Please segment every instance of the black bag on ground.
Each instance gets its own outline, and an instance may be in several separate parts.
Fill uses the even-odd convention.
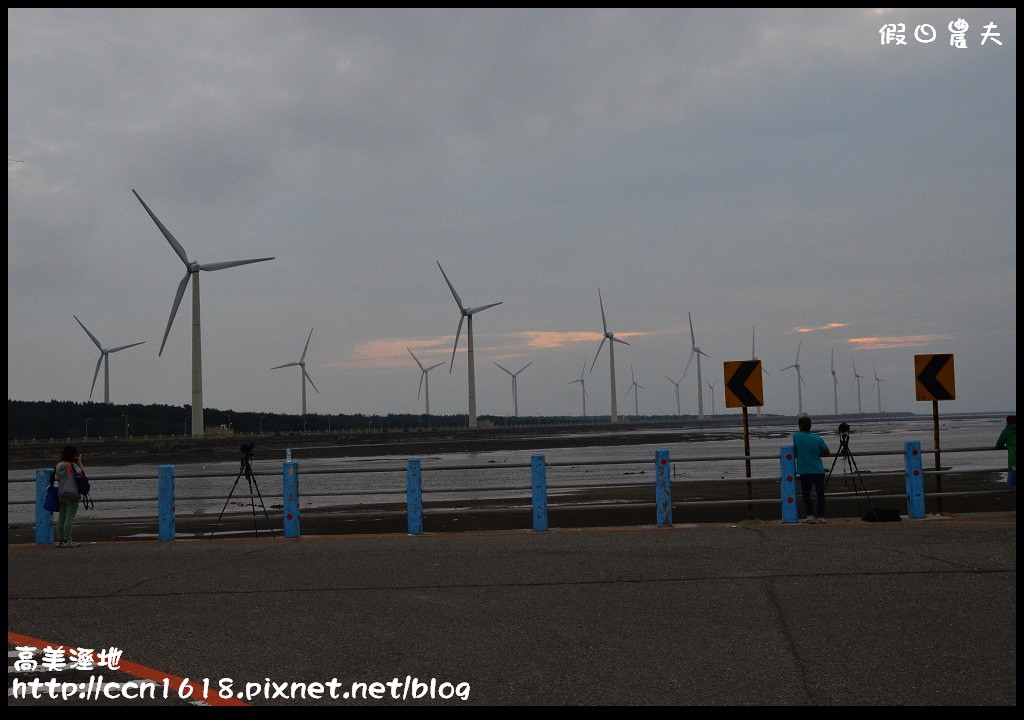
[[[863,520],[867,522],[896,522],[901,521],[901,516],[898,510],[889,508],[876,508],[870,509],[864,513]]]

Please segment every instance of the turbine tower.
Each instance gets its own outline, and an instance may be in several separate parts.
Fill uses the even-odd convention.
[[[638,384],[635,379],[635,375],[631,364],[631,373],[632,383],[625,396],[627,398],[631,390],[634,394],[635,408],[635,419],[639,419],[638,394],[638,389],[645,389],[644,386]]]
[[[276,366],[270,369],[276,369],[293,366],[299,366],[301,369],[301,377],[302,387],[301,391],[302,405],[303,430],[305,427],[305,419],[307,410],[306,393],[306,381],[308,380],[318,394],[319,392],[312,380],[305,367],[305,358],[313,329],[311,328],[309,335],[307,336],[307,340],[299,361]]]
[[[865,376],[861,376],[857,373],[855,365],[855,360],[852,360],[853,366],[854,379],[854,383],[857,389],[857,400],[858,414],[862,414],[861,395],[860,379]],[[851,385],[852,390],[853,385]]]
[[[704,419],[703,406],[703,391],[701,369],[701,356],[710,357],[696,344],[692,321],[692,317],[688,311],[691,339],[691,354],[684,371],[684,377],[694,357],[697,359],[697,374],[698,396],[698,419]]]
[[[109,391],[109,354],[138,345],[143,344],[145,341],[130,344],[108,349],[103,348],[101,344],[98,340],[84,325],[77,317],[73,315],[78,323],[91,339],[100,351],[100,355],[95,370],[94,377],[89,397],[91,400],[99,372],[101,364],[104,366],[105,386],[104,395],[104,403],[110,404]]]
[[[622,344],[629,345],[629,343],[614,337],[614,334],[608,330],[600,289],[599,290],[599,302],[601,310],[603,329],[603,336],[594,359],[592,362],[591,373],[595,363],[606,340],[609,340],[610,385],[610,421],[614,423],[618,422],[614,356],[614,343],[618,342]]]
[[[802,385],[806,385],[805,381],[803,381],[800,370],[799,357],[800,351],[802,344],[802,337],[798,345],[798,350],[794,364],[782,368],[783,371],[787,369],[794,368],[796,369],[797,377],[798,399],[798,415],[803,414],[802,403]]]
[[[517,385],[517,376],[534,362],[532,361],[524,366],[518,371],[514,373],[496,362],[493,363],[512,377],[512,387],[514,403],[514,416],[518,418],[518,408]]]
[[[425,368],[408,347],[407,349],[421,370],[420,382],[418,391],[417,400],[419,400],[420,394],[424,387],[426,391],[425,396],[425,414],[430,415],[429,402],[429,379],[428,375],[429,371],[443,365],[443,361]]]
[[[874,379],[874,383],[876,387],[877,395],[878,409],[878,413],[882,414],[882,409],[880,391],[880,383],[884,380],[877,376],[877,370],[873,364]]]
[[[680,389],[680,385],[681,381],[685,378],[685,374],[677,381],[672,379],[671,377],[665,376],[675,387],[675,394],[677,406],[677,416],[681,416]]]
[[[439,262],[436,262],[446,281],[460,310],[460,317],[453,350],[450,368],[450,374],[453,368],[454,360],[463,323],[466,320],[467,332],[468,388],[468,426],[474,430],[477,426],[475,378],[475,367],[473,337],[473,315],[483,310],[502,304],[502,301],[472,308],[465,307]]]
[[[178,287],[158,356],[162,354],[170,329],[190,278],[192,282],[192,435],[201,436],[205,433],[203,415],[202,369],[199,271],[212,271],[275,259],[270,257],[202,264],[197,261],[190,261],[183,247],[159,220],[134,189],[132,191],[185,266],[186,272]]]
[[[838,409],[838,392],[837,394],[838,382],[837,375],[834,366],[834,348],[832,348],[831,361],[831,374],[833,378],[834,390],[834,413],[837,418],[839,414]]]
[[[582,405],[582,417],[586,418],[586,403],[587,393],[585,389],[585,382],[584,378],[585,366],[585,359],[581,370],[581,374],[579,378],[572,381],[568,384],[581,383]]]

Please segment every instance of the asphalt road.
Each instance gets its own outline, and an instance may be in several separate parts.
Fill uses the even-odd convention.
[[[454,533],[314,535],[205,540],[96,542],[74,549],[8,544],[8,651],[32,641],[69,648],[117,648],[130,671],[106,677],[168,676],[173,689],[186,677],[257,705],[485,705],[1012,706],[1016,704],[1016,517],[1014,511],[875,523],[845,518],[814,526],[757,520],[716,523]],[[32,672],[13,673],[9,662],[9,705],[64,704],[62,700],[11,698],[12,683],[30,679]],[[334,679],[338,698],[295,698],[294,693]],[[68,704],[186,704],[192,700],[88,700],[75,696]],[[73,681],[87,682],[80,669]]]

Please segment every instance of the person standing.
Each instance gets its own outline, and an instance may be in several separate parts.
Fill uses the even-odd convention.
[[[796,469],[801,481],[802,492],[806,515],[805,523],[825,523],[825,470],[821,458],[830,455],[829,449],[821,436],[811,432],[812,422],[810,417],[805,414],[798,418],[799,431],[793,434],[792,439],[796,461]],[[817,512],[812,504],[811,495],[812,486],[816,494]]]
[[[1014,492],[1016,491],[1016,432],[1015,415],[1010,415],[1006,417],[1006,425],[1001,432],[996,443],[996,449],[1005,449],[1007,453],[1008,470],[1007,477],[1007,483],[1008,489]]]
[[[80,547],[80,543],[74,542],[72,536],[74,522],[81,497],[78,486],[78,475],[85,476],[81,453],[74,446],[67,446],[62,451],[61,458],[54,469],[54,480],[58,485],[58,491],[60,503],[57,531],[57,546],[63,548],[75,548]]]

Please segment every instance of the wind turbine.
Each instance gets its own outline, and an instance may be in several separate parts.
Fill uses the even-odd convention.
[[[837,418],[839,414],[838,409],[838,393],[837,395],[838,382],[837,375],[834,366],[834,348],[832,348],[831,370],[831,374],[833,378],[834,388],[834,413]]]
[[[854,383],[857,388],[858,414],[862,414],[860,379],[865,376],[861,376],[857,373],[855,365],[855,360],[852,359],[854,376]],[[853,387],[851,384],[851,389]]]
[[[635,375],[631,364],[631,373],[632,383],[625,396],[628,397],[630,391],[634,392],[635,410],[635,419],[639,419],[638,396],[638,389],[645,389],[644,386],[638,384],[635,379]]]
[[[755,343],[755,334],[756,328],[752,328],[752,361],[757,361],[760,359],[756,356]],[[761,411],[761,406],[756,406],[756,415],[760,417]],[[762,363],[761,369],[763,374],[771,374],[767,372]]]
[[[582,417],[586,418],[586,400],[587,394],[585,388],[584,374],[585,370],[585,359],[583,366],[581,369],[581,373],[580,378],[570,381],[569,385],[577,382],[581,384],[582,400]]]
[[[684,370],[684,377],[695,355],[697,360],[698,409],[698,418],[702,420],[704,416],[703,409],[703,392],[701,370],[701,356],[710,357],[696,344],[691,315],[688,311],[692,348],[690,357]]]
[[[420,393],[426,384],[425,407],[425,414],[430,415],[429,404],[429,379],[428,375],[429,371],[443,365],[443,361],[425,368],[408,347],[407,349],[421,370],[421,375],[417,398],[419,401]]]
[[[884,380],[877,376],[877,370],[873,364],[874,379],[874,383],[876,387],[877,393],[878,409],[878,413],[882,413],[882,409],[880,393],[880,383]]]
[[[465,307],[439,262],[436,262],[446,281],[460,310],[460,319],[453,348],[450,370],[452,372],[454,360],[463,323],[465,320],[467,327],[468,392],[468,424],[470,428],[477,428],[475,380],[475,368],[473,338],[473,315],[483,310],[502,304],[502,301],[472,308]]]
[[[192,434],[199,436],[204,435],[205,431],[203,416],[202,371],[199,271],[212,271],[275,259],[270,257],[202,264],[197,261],[189,261],[185,250],[155,215],[134,189],[132,191],[186,267],[186,273],[179,284],[158,355],[161,355],[172,324],[190,278],[192,279]]]
[[[802,403],[802,385],[806,385],[805,381],[803,381],[800,370],[799,357],[800,351],[802,344],[802,337],[798,345],[798,350],[794,364],[782,368],[783,371],[795,367],[797,375],[798,397],[798,414],[803,414]]]
[[[678,381],[674,380],[670,377],[666,376],[666,377],[675,387],[675,394],[677,405],[677,416],[681,416],[680,389],[680,385],[681,381],[685,378],[685,373]]]
[[[610,415],[610,421],[614,423],[618,422],[617,409],[614,356],[614,343],[618,342],[629,346],[629,343],[614,337],[614,333],[610,332],[607,326],[600,289],[599,290],[599,302],[601,310],[603,329],[603,336],[591,367],[591,373],[606,339],[609,341],[610,383],[610,396],[611,400]]]
[[[531,365],[533,361],[529,362],[518,371],[514,373],[502,366],[496,362],[493,363],[512,377],[512,385],[514,404],[514,416],[518,417],[517,379],[517,376],[524,370]]]
[[[306,381],[308,380],[318,394],[319,392],[312,380],[305,367],[305,358],[313,329],[311,328],[309,335],[307,336],[307,340],[299,361],[276,366],[270,369],[276,369],[293,366],[299,366],[301,369],[302,395],[302,414],[303,422],[305,425],[305,420],[307,408],[306,397]]]
[[[101,364],[104,365],[105,386],[104,395],[104,402],[110,404],[109,391],[109,354],[138,345],[143,344],[145,341],[130,344],[108,349],[104,349],[98,340],[84,325],[77,317],[73,315],[78,323],[92,340],[99,350],[101,354],[98,360],[94,374],[94,378],[90,392],[90,399],[91,399],[99,372]]]
[[[712,413],[713,417],[716,413],[715,408],[715,401],[714,394],[713,390],[718,381],[716,379],[715,383],[707,382],[709,389],[709,396],[711,401],[712,409]]]

